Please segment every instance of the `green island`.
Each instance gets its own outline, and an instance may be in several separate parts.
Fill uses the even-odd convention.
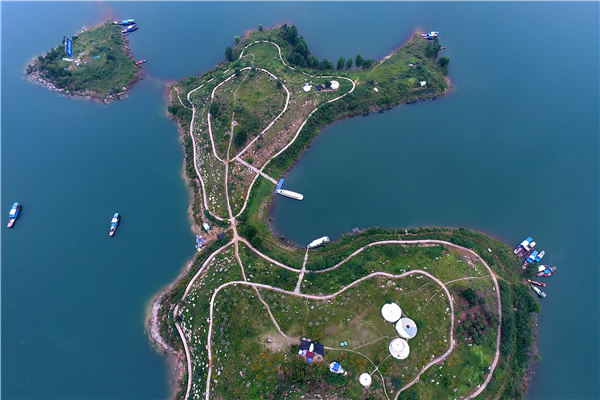
[[[204,222],[213,226],[205,235],[208,241],[177,280],[157,297],[151,308],[150,325],[151,337],[172,355],[181,372],[175,390],[175,398],[260,399],[342,398],[347,399],[416,399],[521,398],[526,388],[526,375],[533,357],[534,319],[541,307],[532,297],[511,247],[487,235],[462,228],[369,229],[347,235],[321,248],[297,248],[271,232],[267,219],[278,178],[295,162],[324,125],[343,118],[385,110],[398,105],[442,96],[448,89],[448,58],[438,57],[439,40],[428,41],[415,33],[406,43],[381,60],[339,59],[335,70],[331,62],[314,58],[295,26],[284,25],[272,29],[251,31],[225,52],[227,61],[201,76],[185,78],[170,87],[171,102],[168,110],[179,126],[186,152],[185,171],[194,196],[191,209],[197,232]],[[382,319],[382,305],[395,302],[417,326],[417,334],[409,340],[410,354],[401,360],[390,355],[389,344],[398,334],[394,325]],[[299,354],[304,338],[322,345],[324,354],[316,353],[313,363]],[[346,373],[331,373],[329,364],[337,360]],[[369,384],[363,386],[358,379],[367,373]]]
[[[122,27],[109,20],[96,27],[84,30],[77,35],[71,37],[72,45],[72,58],[66,54],[64,38],[61,44],[33,60],[26,68],[26,73],[35,81],[52,90],[71,96],[82,96],[106,103],[121,98],[126,92],[140,77],[141,69],[137,67],[133,58],[127,46],[127,41],[121,32]]]

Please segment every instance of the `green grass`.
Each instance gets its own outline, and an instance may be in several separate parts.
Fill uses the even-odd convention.
[[[127,54],[121,28],[108,20],[100,26],[87,30],[72,38],[73,46],[73,58],[80,62],[62,60],[68,57],[65,51],[64,42],[43,56],[39,56],[32,66],[28,67],[28,72],[35,71],[49,80],[57,87],[66,90],[68,94],[83,93],[96,97],[103,97],[121,92],[135,79],[137,71],[135,60]]]

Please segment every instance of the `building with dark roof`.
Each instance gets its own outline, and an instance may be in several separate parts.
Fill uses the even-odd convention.
[[[324,356],[324,349],[323,345],[313,341],[309,339],[303,338],[300,344],[298,354],[304,358],[309,362],[322,360]]]

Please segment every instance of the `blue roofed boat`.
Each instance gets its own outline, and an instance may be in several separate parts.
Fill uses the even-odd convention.
[[[129,33],[137,30],[138,28],[138,26],[134,24],[133,25],[127,26],[126,29],[124,29],[120,32],[124,34],[126,33]]]
[[[525,270],[530,263],[534,262],[537,256],[538,256],[538,252],[537,251],[533,251],[526,259],[523,263],[521,268],[523,269],[521,270]]]
[[[124,26],[131,25],[135,24],[135,20],[133,19],[123,19],[125,20],[120,20],[114,21],[112,22],[118,25],[122,25]]]
[[[7,226],[9,228],[13,227],[14,224],[19,214],[20,210],[20,204],[17,202],[15,202],[12,207],[9,213],[9,218]]]
[[[532,237],[528,237],[520,243],[514,250],[514,254],[518,254],[517,255],[523,251],[531,242],[532,241]]]
[[[439,36],[439,32],[435,31],[431,31],[431,32],[421,34],[421,37],[428,40],[433,40]]]
[[[113,236],[120,222],[120,217],[118,213],[115,213],[112,219],[111,218],[111,223],[109,232],[109,236]]]

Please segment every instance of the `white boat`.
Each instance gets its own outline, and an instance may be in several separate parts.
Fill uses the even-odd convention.
[[[546,297],[546,293],[542,291],[538,288],[532,284],[531,283],[531,287],[534,291],[539,297],[544,298]]]
[[[330,242],[330,240],[328,236],[324,236],[320,238],[315,240],[314,240],[307,245],[307,248],[312,249],[321,246]]]
[[[287,197],[298,200],[303,200],[303,196],[302,194],[287,190],[283,189],[279,189],[278,188],[277,193],[286,197]]]

